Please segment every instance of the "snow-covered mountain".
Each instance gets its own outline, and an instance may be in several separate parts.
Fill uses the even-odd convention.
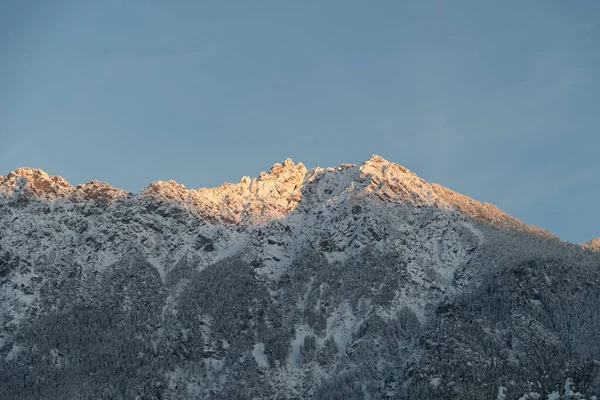
[[[580,247],[564,242],[544,230],[528,226],[488,203],[481,203],[436,184],[430,184],[401,166],[375,155],[362,164],[310,170],[288,159],[256,177],[210,189],[188,189],[174,181],[153,183],[136,195],[96,181],[76,186],[37,169],[22,168],[0,177],[0,398],[207,398],[366,398],[448,398],[467,399],[566,396],[599,392],[600,314],[600,255],[592,244]]]

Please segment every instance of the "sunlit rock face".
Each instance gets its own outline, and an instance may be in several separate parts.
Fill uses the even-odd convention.
[[[453,209],[459,212],[472,217],[478,220],[495,226],[499,228],[510,230],[518,230],[525,231],[550,238],[558,238],[548,231],[534,226],[529,226],[517,219],[507,214],[492,204],[478,201],[439,185],[434,182],[431,186],[435,193]]]
[[[95,202],[99,204],[108,204],[120,199],[126,198],[129,194],[129,193],[123,190],[112,187],[106,183],[94,180],[87,183],[76,186],[68,198],[72,201],[77,202]]]
[[[302,197],[301,190],[303,181],[307,171],[303,164],[294,164],[292,160],[288,159],[282,163],[278,163],[272,166],[268,173],[263,172],[256,178],[243,177],[237,184],[226,183],[216,188],[187,189],[182,185],[173,181],[165,182],[155,182],[141,192],[139,196],[148,196],[160,200],[171,200],[185,205],[211,221],[242,225],[265,222],[275,219],[281,218],[294,209]]]
[[[23,198],[32,197],[49,200],[66,197],[73,191],[73,187],[63,178],[59,176],[50,176],[45,172],[39,169],[20,168],[4,176],[0,176],[0,193],[8,198]]]
[[[40,170],[23,168],[0,177],[0,398],[278,399],[454,399],[521,398],[558,398],[567,387],[590,397],[600,389],[596,360],[600,360],[600,314],[597,306],[600,289],[600,253],[586,250],[596,248],[596,240],[582,246],[568,244],[539,229],[528,226],[487,203],[482,203],[424,180],[403,167],[375,155],[363,163],[308,169],[287,159],[255,177],[213,188],[189,189],[174,181],[153,183],[136,195],[97,181],[76,186]]]
[[[600,252],[600,238],[594,238],[582,244],[581,243],[581,247],[587,250],[596,251],[596,252]]]
[[[42,170],[38,169],[20,168],[4,176],[0,176],[0,196],[10,200],[43,200],[50,201],[62,199],[78,202],[84,202],[88,201],[102,203],[108,203],[127,196],[127,192],[113,187],[105,183],[93,181],[73,187],[67,180],[59,176],[51,176]]]

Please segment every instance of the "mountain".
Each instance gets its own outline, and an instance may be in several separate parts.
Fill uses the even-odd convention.
[[[594,243],[579,246],[562,241],[545,230],[528,226],[498,209],[424,180],[403,167],[375,155],[361,164],[309,169],[288,159],[255,178],[244,177],[237,183],[206,189],[189,189],[174,181],[153,183],[136,195],[96,181],[76,186],[38,169],[21,168],[0,178],[0,399],[35,399],[42,398],[187,399],[536,399],[583,398],[600,392],[600,253]]]

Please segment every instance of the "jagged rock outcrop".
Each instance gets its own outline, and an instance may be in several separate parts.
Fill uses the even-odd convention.
[[[277,163],[272,166],[268,173],[263,172],[256,178],[243,177],[237,184],[226,183],[216,188],[188,189],[174,181],[164,182],[155,182],[141,192],[140,196],[148,196],[160,200],[167,199],[184,204],[209,220],[232,224],[248,224],[266,222],[273,219],[281,218],[294,209],[302,197],[301,190],[303,181],[307,171],[302,163],[295,165],[291,159],[286,159],[282,164]]]
[[[395,201],[393,202],[407,201],[417,206],[436,206],[441,207],[446,206],[440,200],[430,185],[424,180],[404,167],[388,161],[377,155],[373,155],[370,159],[365,162],[360,168],[361,176],[362,180],[366,178],[369,182],[366,192],[382,201]]]
[[[0,192],[4,197],[16,199],[19,198],[30,198],[32,197],[42,199],[51,200],[68,196],[73,191],[73,187],[63,178],[59,176],[51,176],[40,169],[20,168],[4,176],[0,176]]]
[[[127,192],[113,187],[103,182],[93,181],[73,187],[67,180],[60,176],[51,176],[41,169],[20,168],[4,176],[0,176],[0,196],[10,200],[42,200],[49,201],[61,199],[69,200],[75,202],[96,202],[105,204],[127,196]]]
[[[129,193],[123,190],[111,186],[106,183],[94,180],[87,183],[76,186],[68,198],[75,202],[95,202],[101,204],[106,204],[114,202],[118,199],[122,199],[127,197]]]
[[[600,238],[594,238],[580,245],[584,249],[593,251],[600,252]]]

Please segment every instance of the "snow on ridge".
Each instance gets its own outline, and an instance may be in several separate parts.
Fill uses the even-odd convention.
[[[368,193],[383,200],[407,200],[419,198],[435,200],[433,191],[427,187],[427,183],[404,167],[388,161],[374,154],[372,157],[359,166],[352,164],[342,164],[336,167],[307,169],[302,163],[296,164],[289,158],[281,163],[275,163],[268,172],[263,172],[256,178],[244,177],[236,184],[225,183],[218,187],[210,188],[189,189],[173,180],[167,182],[159,181],[153,182],[136,196],[157,198],[163,200],[170,200],[197,207],[203,206],[220,214],[222,219],[237,223],[252,222],[264,222],[292,211],[302,198],[304,186],[327,175],[328,189],[335,190],[337,195],[353,191],[352,180],[348,182],[349,172],[355,182]],[[40,169],[20,168],[0,178],[0,193],[9,198],[22,195],[41,200],[51,200],[66,198],[75,201],[81,201],[102,199],[111,200],[127,197],[128,193],[104,183],[93,181],[73,187],[67,180],[59,176],[51,176]]]
[[[430,184],[403,166],[386,160],[378,155],[374,155],[360,165],[342,164],[336,167],[307,169],[302,163],[296,164],[289,158],[281,163],[275,163],[268,172],[263,172],[256,178],[244,177],[236,184],[225,183],[218,187],[210,188],[189,189],[173,180],[167,182],[156,181],[135,195],[101,182],[93,181],[73,187],[61,176],[51,176],[39,169],[20,168],[0,178],[0,199],[17,200],[23,198],[44,201],[64,200],[76,203],[87,203],[110,204],[122,199],[140,199],[152,202],[178,204],[210,223],[240,226],[259,225],[283,218],[294,212],[306,213],[315,208],[326,209],[346,201],[375,201],[391,205],[406,202],[418,207],[430,206],[454,211],[501,228],[524,230],[548,237],[554,237],[548,232],[535,227],[530,227],[488,203],[481,203],[436,184]]]
[[[196,210],[205,218],[210,221],[221,222],[238,225],[245,225],[265,222],[281,218],[294,209],[302,197],[301,193],[302,183],[307,170],[302,163],[295,164],[290,158],[281,163],[274,164],[268,172],[262,172],[259,177],[255,178],[244,177],[236,184],[225,183],[215,188],[188,189],[174,181],[164,182],[155,182],[142,191],[138,196],[154,198],[158,200],[168,200],[183,204]]]
[[[28,199],[36,199],[50,201],[61,199],[66,199],[75,202],[85,202],[90,201],[100,203],[109,203],[121,198],[127,197],[128,193],[123,190],[115,188],[103,182],[99,182],[95,180],[82,184],[73,187],[66,179],[60,176],[52,176],[40,169],[23,168],[19,168],[4,176],[0,176],[0,198],[4,198],[16,200],[23,198]]]

